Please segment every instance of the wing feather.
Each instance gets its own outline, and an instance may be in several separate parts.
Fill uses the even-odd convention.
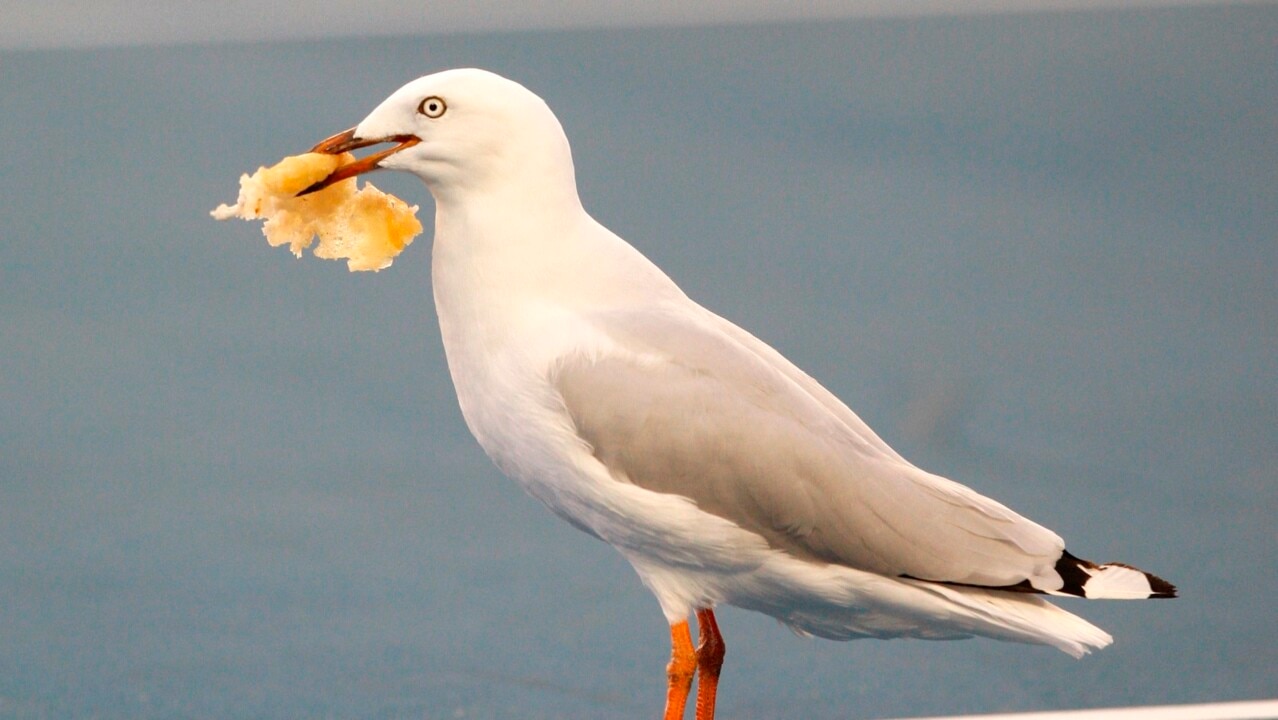
[[[763,536],[773,547],[809,560],[839,564],[887,575],[996,587],[1027,581],[1050,590],[1061,582],[1053,567],[1064,549],[1060,537],[1002,505],[952,481],[925,472],[906,462],[831,394],[765,344],[714,315],[695,316],[678,309],[604,312],[592,317],[597,329],[616,343],[612,352],[563,359],[552,378],[579,433],[615,479],[655,491],[686,496],[703,509]]]

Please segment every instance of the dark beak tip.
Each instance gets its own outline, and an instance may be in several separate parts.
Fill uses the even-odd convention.
[[[313,193],[326,187],[324,180],[316,182],[297,193],[294,197],[302,197]]]

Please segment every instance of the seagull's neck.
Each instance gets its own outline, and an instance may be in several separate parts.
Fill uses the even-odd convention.
[[[444,213],[452,217],[472,222],[484,216],[490,217],[521,213],[530,219],[542,222],[554,221],[558,217],[581,212],[582,208],[575,183],[571,177],[553,179],[528,177],[524,178],[504,178],[500,181],[474,186],[460,183],[430,188],[436,202],[437,213]]]
[[[446,345],[453,351],[469,345],[476,352],[495,352],[495,344],[516,343],[549,315],[560,317],[592,312],[600,309],[683,296],[673,282],[632,247],[595,221],[583,208],[573,186],[542,184],[511,192],[505,187],[481,193],[436,193],[436,223],[432,254],[433,289]]]
[[[447,266],[454,264],[485,266],[487,272],[496,272],[508,265],[513,269],[546,263],[557,263],[570,256],[583,240],[578,231],[586,215],[572,183],[528,183],[503,183],[483,188],[452,187],[440,190],[431,188],[436,200],[435,227],[435,255]]]
[[[554,285],[547,280],[575,265],[589,239],[580,230],[588,218],[572,187],[526,185],[522,188],[509,184],[481,189],[454,187],[442,191],[432,188],[436,199],[435,230],[432,253],[432,275],[437,308],[448,340],[450,319],[460,328],[491,329],[494,324],[512,320],[519,306],[528,305]]]

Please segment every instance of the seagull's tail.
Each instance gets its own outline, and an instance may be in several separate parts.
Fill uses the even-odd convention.
[[[797,632],[839,641],[865,637],[946,640],[980,636],[1007,641],[1052,646],[1076,658],[1114,642],[1109,633],[1053,604],[1040,594],[888,577],[837,565],[819,565],[784,558],[778,552],[776,560],[733,580],[741,582],[723,594],[720,601],[769,614]]]
[[[1045,591],[1053,595],[1082,597],[1092,599],[1127,599],[1172,598],[1178,596],[1176,587],[1164,579],[1126,564],[1112,562],[1100,564],[1078,558],[1065,551],[1054,567],[1064,582],[1060,589]]]
[[[971,611],[971,629],[975,634],[1007,641],[1047,645],[1058,649],[1077,659],[1084,655],[1112,644],[1113,638],[1108,633],[1084,619],[1052,604],[1038,595],[1015,593],[1003,593],[964,588],[950,588],[962,591],[960,603]]]

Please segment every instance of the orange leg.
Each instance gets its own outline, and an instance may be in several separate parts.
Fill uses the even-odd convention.
[[[682,720],[693,677],[698,664],[698,657],[693,648],[689,626],[685,620],[671,626],[672,656],[667,668],[668,687],[664,720]],[[700,707],[700,693],[697,700]]]
[[[696,700],[696,720],[713,720],[718,680],[726,649],[712,610],[707,607],[696,611],[699,630],[699,641],[696,651],[696,664],[700,674]]]

